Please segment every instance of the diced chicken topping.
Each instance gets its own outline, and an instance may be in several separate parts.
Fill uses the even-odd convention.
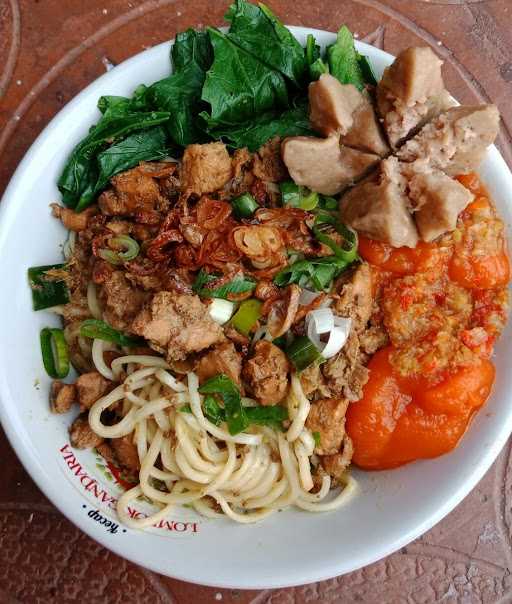
[[[435,171],[427,174],[418,174],[411,179],[409,185],[409,197],[414,203],[416,210],[414,214],[415,221],[420,235],[424,241],[431,242],[441,235],[456,228],[458,216],[474,198],[473,194],[465,187],[442,172]]]
[[[232,168],[231,159],[225,145],[219,141],[214,143],[189,145],[185,150],[182,161],[181,170],[181,181],[182,189],[189,194],[201,195],[206,193],[210,193],[222,188],[231,178],[232,174]]]
[[[385,128],[392,147],[396,148],[411,132],[420,127],[430,119],[453,104],[445,90],[441,72],[442,61],[427,47],[413,47],[405,50],[399,54],[391,66],[385,69],[383,76],[377,87],[377,102],[379,113],[383,119]]]
[[[382,156],[388,153],[389,149],[384,139],[372,105],[367,94],[361,92],[351,84],[342,85],[336,78],[328,74],[322,74],[318,81],[309,84],[310,120],[313,128],[325,136],[336,134],[341,134],[341,144],[366,152]]]
[[[133,286],[128,280],[125,273],[119,269],[110,273],[106,273],[104,282],[99,289],[99,296],[104,308],[104,318],[113,328],[123,331],[128,330],[133,319],[140,310],[144,302],[147,298],[147,295],[139,289]]]
[[[78,400],[80,404],[80,410],[83,411],[90,409],[94,403],[108,391],[111,383],[96,371],[91,372],[80,375],[76,382],[76,387],[78,394]]]
[[[167,208],[167,202],[161,194],[158,182],[139,167],[133,169],[119,174],[111,179],[112,189],[107,190],[99,196],[98,201],[100,208],[104,214],[113,216],[128,215],[132,215],[139,211],[158,210]]]
[[[360,399],[362,395],[362,389],[368,380],[368,371],[362,363],[362,357],[360,349],[359,336],[353,331],[349,337],[346,344],[338,354],[326,361],[322,368],[322,373],[327,387],[331,396],[340,397],[342,396],[348,400],[352,401],[356,401]]]
[[[285,139],[282,145],[282,152],[283,160],[294,182],[326,195],[335,195],[364,176],[368,171],[380,159],[377,155],[366,153],[347,147],[340,146],[338,136],[334,135],[325,139],[299,136]]]
[[[255,344],[253,356],[249,360],[245,362],[243,370],[243,377],[247,381],[251,391],[257,400],[263,405],[271,405],[279,403],[286,397],[289,385],[288,375],[290,368],[286,355],[276,346],[270,342],[266,341],[259,341]]]
[[[91,428],[88,421],[87,416],[79,416],[73,423],[70,428],[70,441],[72,446],[79,449],[84,449],[93,448],[103,443],[104,439],[96,434]]]
[[[109,441],[112,449],[119,464],[131,471],[135,472],[140,469],[140,463],[137,448],[134,444],[131,435],[127,435],[119,438],[114,438]]]
[[[154,295],[149,305],[138,314],[131,325],[133,333],[142,336],[148,340],[153,348],[161,352],[166,352],[168,360],[184,360],[188,354],[206,349],[224,339],[222,328],[210,318],[207,307],[201,301],[198,296],[163,291]]]
[[[405,246],[415,247],[418,241],[418,235],[417,230],[408,208],[408,199],[405,194],[396,160],[391,158],[382,162],[380,175],[357,185],[342,197],[340,204],[340,216],[345,223],[369,238],[385,242],[397,247]]]
[[[499,126],[499,112],[495,105],[486,105],[482,106],[467,106],[455,107],[450,109],[425,126],[419,133],[402,147],[397,154],[399,159],[406,162],[415,162],[418,169],[431,168],[439,169],[450,175],[472,172],[478,169],[486,149],[496,138]]]
[[[89,218],[97,212],[97,206],[90,207],[81,212],[75,212],[74,210],[63,207],[53,202],[51,205],[53,216],[61,220],[65,228],[77,232],[83,231],[87,229]]]
[[[352,441],[346,433],[343,440],[343,447],[342,452],[323,456],[320,458],[321,464],[326,473],[330,475],[333,478],[339,481],[350,464],[353,455],[354,449]]]
[[[372,279],[370,266],[366,263],[361,263],[351,276],[349,281],[343,283],[338,298],[334,300],[332,307],[335,314],[342,317],[350,317],[352,320],[352,330],[359,332],[365,329],[371,315],[373,306]]]
[[[261,147],[254,157],[253,170],[253,174],[258,178],[264,181],[275,182],[279,182],[287,178],[287,170],[281,158],[281,139],[278,137],[274,137]]]
[[[76,403],[76,388],[74,384],[65,384],[58,380],[52,381],[50,392],[50,407],[52,412],[59,414],[68,412],[75,401]]]
[[[345,416],[349,402],[347,399],[330,398],[328,399],[321,399],[312,404],[306,423],[307,428],[313,433],[318,433],[318,443],[315,449],[315,453],[319,455],[332,455],[338,453],[342,443],[345,432]]]
[[[232,342],[224,342],[216,346],[209,352],[200,359],[196,367],[196,372],[201,383],[219,374],[224,374],[240,386],[241,380],[242,361],[241,356],[236,350]]]

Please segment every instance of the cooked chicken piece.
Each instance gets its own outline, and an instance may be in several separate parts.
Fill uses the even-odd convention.
[[[88,421],[87,416],[79,416],[72,424],[69,431],[70,435],[70,441],[72,446],[79,449],[84,449],[93,448],[103,443],[104,439],[95,433],[90,426]]]
[[[116,458],[113,450],[107,442],[103,442],[102,444],[96,446],[97,451],[103,458],[103,459],[109,463],[116,463]]]
[[[418,234],[413,220],[408,210],[408,199],[405,194],[405,182],[401,176],[398,164],[394,158],[390,158],[381,162],[380,174],[357,185],[345,194],[340,201],[340,215],[342,220],[357,231],[372,239],[382,241],[396,247],[406,246],[415,247],[418,241]]]
[[[396,148],[413,131],[420,127],[437,114],[454,104],[445,90],[441,72],[442,61],[427,47],[411,47],[401,52],[390,67],[385,69],[383,76],[377,87],[377,104],[379,113],[384,121],[384,126],[392,147]]]
[[[267,182],[279,182],[286,179],[288,174],[281,157],[281,141],[280,137],[274,137],[262,146],[254,156],[253,169],[253,174],[258,178]]]
[[[359,336],[352,331],[345,345],[339,353],[325,362],[321,368],[323,376],[325,380],[325,384],[332,396],[338,397],[342,396],[348,400],[352,401],[356,401],[360,399],[362,395],[362,389],[368,380],[369,372],[362,363],[362,359],[359,342]]]
[[[362,263],[356,269],[349,278],[345,277],[344,283],[338,284],[341,286],[339,298],[335,299],[332,306],[333,311],[336,315],[344,317],[350,317],[352,320],[352,330],[359,332],[365,329],[371,315],[373,306],[372,279],[370,266],[366,263]]]
[[[186,147],[182,160],[181,171],[181,180],[182,190],[189,194],[201,195],[205,193],[210,193],[222,188],[230,179],[232,175],[232,171],[231,160],[225,145],[219,142],[204,144],[193,144]]]
[[[282,350],[270,342],[266,341],[259,341],[255,344],[253,356],[245,362],[243,369],[243,377],[247,381],[251,391],[257,400],[263,405],[273,405],[279,403],[286,397],[289,385],[288,376],[290,368],[288,361]]]
[[[386,331],[383,326],[372,325],[360,335],[360,347],[363,353],[369,355],[373,355],[378,350],[388,344],[389,338]]]
[[[80,404],[80,410],[83,411],[90,409],[94,403],[106,393],[111,385],[111,383],[99,373],[96,371],[91,372],[80,375],[76,382],[76,387],[78,394],[78,400]]]
[[[118,270],[106,275],[105,280],[99,289],[98,295],[103,304],[105,320],[114,328],[123,331],[129,329],[131,323],[147,298],[147,295],[139,289],[131,285],[123,271]]]
[[[52,215],[61,220],[64,226],[69,230],[77,232],[83,231],[87,229],[89,218],[98,211],[96,206],[90,207],[81,212],[75,212],[74,210],[63,207],[55,203],[49,205],[52,209]]]
[[[495,105],[453,107],[425,126],[419,133],[402,147],[397,154],[399,159],[406,162],[415,162],[417,168],[437,168],[451,175],[471,172],[477,170],[487,147],[494,142],[498,132],[499,124],[499,112]]]
[[[409,182],[409,197],[414,203],[416,210],[414,217],[420,236],[424,241],[431,242],[441,235],[456,228],[458,216],[475,197],[469,190],[460,183],[439,171],[415,175]]]
[[[209,352],[200,359],[195,370],[201,383],[219,374],[225,374],[232,380],[239,385],[241,384],[242,356],[237,352],[232,342],[224,342],[217,345]]]
[[[202,303],[198,296],[163,291],[154,295],[151,301],[135,318],[130,329],[136,334],[142,336],[150,342],[152,348],[160,352],[166,352],[169,360],[183,360],[192,352],[198,352],[224,340],[222,328],[210,318],[207,306]]]
[[[332,477],[339,481],[341,480],[345,471],[350,464],[353,455],[354,449],[352,441],[346,433],[343,440],[343,448],[342,452],[323,456],[319,459],[324,470]]]
[[[327,385],[324,377],[322,373],[320,365],[313,363],[301,372],[300,376],[301,384],[304,393],[309,399],[314,393],[318,399],[318,397],[325,398],[331,397],[331,393]]]
[[[50,394],[50,407],[52,412],[59,414],[66,413],[76,401],[76,388],[74,384],[66,384],[58,380],[54,380],[51,385]]]
[[[306,186],[312,190],[327,195],[334,195],[364,176],[368,171],[380,159],[377,155],[366,153],[347,147],[340,146],[338,135],[334,135],[326,139],[300,136],[285,139],[282,145],[282,156],[291,176],[295,183]]]
[[[112,189],[108,189],[99,196],[98,203],[101,209],[104,214],[113,216],[130,215],[140,211],[157,210],[164,210],[167,206],[167,202],[161,193],[157,181],[138,167],[114,176],[111,180]]]
[[[348,407],[349,401],[343,398],[330,398],[326,399],[321,399],[311,404],[311,408],[306,421],[307,428],[313,433],[319,433],[319,443],[315,448],[315,453],[319,455],[329,455],[336,454],[340,449],[345,433],[345,415]]]
[[[115,457],[119,464],[124,467],[133,472],[137,472],[140,468],[140,463],[137,448],[133,442],[130,434],[119,438],[114,438],[109,441],[115,455]]]
[[[322,74],[318,81],[309,84],[310,120],[313,128],[325,136],[336,134],[341,134],[341,143],[353,148],[382,156],[388,153],[389,149],[382,135],[373,107],[367,94],[361,92],[351,84],[343,85],[334,77],[328,74]]]

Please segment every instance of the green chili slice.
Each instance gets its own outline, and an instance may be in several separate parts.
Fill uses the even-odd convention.
[[[60,379],[64,378],[68,375],[70,366],[68,349],[63,330],[56,328],[50,328],[46,327],[40,333],[40,344],[44,368],[49,376],[55,379]]]

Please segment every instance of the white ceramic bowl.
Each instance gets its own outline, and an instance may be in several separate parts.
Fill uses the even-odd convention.
[[[73,451],[69,445],[67,430],[72,415],[54,416],[49,413],[48,400],[49,380],[42,367],[38,338],[41,327],[58,322],[52,314],[32,311],[26,271],[29,266],[49,264],[60,260],[60,247],[66,235],[60,223],[50,216],[48,204],[60,198],[55,184],[68,154],[98,117],[96,102],[100,94],[130,94],[139,82],[149,84],[169,73],[169,42],[139,54],[100,77],[76,97],[52,120],[21,162],[0,205],[0,314],[3,318],[0,345],[0,417],[8,438],[28,472],[48,498],[76,525],[107,548],[143,566],[172,577],[213,586],[239,588],[263,588],[303,584],[346,573],[384,557],[422,534],[452,510],[482,477],[500,451],[512,429],[512,376],[507,359],[512,357],[511,325],[507,327],[496,349],[497,378],[493,393],[454,453],[434,460],[415,463],[392,471],[369,473],[354,471],[360,491],[343,509],[327,514],[312,514],[289,509],[256,525],[244,526],[225,520],[204,520],[187,508],[179,508],[162,526],[142,532],[120,527],[112,506],[121,491],[101,459],[86,451]],[[512,177],[502,157],[493,146],[487,154],[480,173],[491,192],[510,233]],[[365,44],[358,44],[359,50],[368,55],[379,76],[392,59],[391,55]],[[332,33],[293,27],[292,31],[303,44],[308,33],[313,33],[323,46],[335,40]],[[143,513],[145,509],[138,504],[136,512]]]

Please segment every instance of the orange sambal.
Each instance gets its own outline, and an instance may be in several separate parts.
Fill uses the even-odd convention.
[[[354,462],[362,468],[378,470],[396,467],[415,460],[435,457],[455,449],[476,411],[486,402],[493,384],[496,371],[490,359],[494,343],[505,325],[508,308],[507,285],[511,278],[503,223],[497,216],[488,194],[475,173],[458,177],[459,181],[474,194],[474,199],[458,218],[456,230],[431,243],[420,242],[416,248],[395,248],[380,242],[360,237],[359,253],[371,266],[378,302],[373,321],[382,323],[389,337],[389,345],[377,352],[369,363],[370,376],[360,401],[350,406],[347,415],[347,430],[354,443]]]

